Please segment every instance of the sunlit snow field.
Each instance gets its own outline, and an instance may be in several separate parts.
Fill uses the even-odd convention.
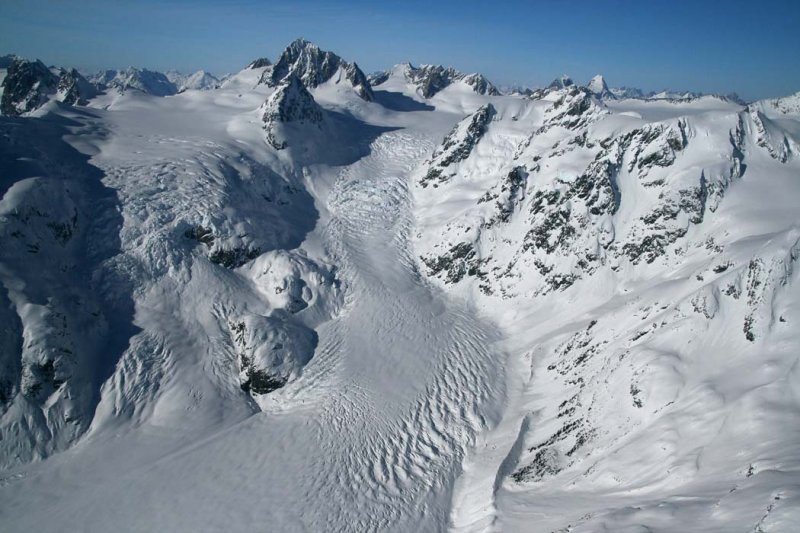
[[[341,72],[309,91],[325,112],[319,124],[284,124],[288,147],[278,150],[266,143],[263,104],[276,90],[258,82],[266,68],[244,69],[213,90],[187,90],[171,97],[109,91],[80,108],[52,101],[26,118],[0,118],[2,145],[0,291],[3,363],[20,374],[20,351],[69,349],[76,366],[68,393],[59,385],[38,403],[18,398],[1,412],[0,531],[395,531],[668,532],[791,531],[800,520],[800,299],[797,263],[800,252],[800,115],[761,101],[746,107],[712,96],[685,101],[598,99],[565,87],[536,97],[479,95],[462,79],[426,99],[398,64],[365,102]],[[264,395],[242,387],[250,361],[264,361],[287,381]],[[60,242],[50,223],[75,216],[74,238]],[[231,264],[214,249],[246,258]],[[488,123],[470,131],[481,108]]]

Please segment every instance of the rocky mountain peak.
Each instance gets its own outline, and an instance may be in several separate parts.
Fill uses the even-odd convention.
[[[260,82],[274,87],[290,76],[295,76],[306,88],[314,88],[332,79],[340,68],[344,73],[345,79],[350,82],[356,92],[363,100],[370,101],[374,98],[367,78],[355,63],[349,63],[334,53],[322,50],[316,45],[304,39],[297,39],[288,45],[271,71],[265,72]]]
[[[85,105],[89,99],[97,95],[95,87],[75,69],[73,68],[69,70],[64,70],[58,81],[57,92],[57,96],[60,101],[70,105]]]
[[[591,79],[587,85],[587,87],[593,94],[599,98],[616,98],[610,90],[603,76],[599,74]]]
[[[91,81],[100,87],[105,88],[112,88],[123,94],[126,90],[132,89],[156,96],[167,96],[176,94],[179,88],[162,73],[142,68],[128,67],[127,69],[118,71],[112,70],[107,70],[97,74],[91,78]]]
[[[49,95],[54,93],[59,79],[39,60],[32,61],[16,58],[8,65],[7,74],[2,84],[3,90],[2,99],[0,99],[0,111],[3,115],[14,116],[32,111],[45,103]]]
[[[262,120],[266,131],[268,143],[277,149],[282,149],[288,147],[288,142],[279,130],[281,124],[294,123],[320,125],[323,119],[323,111],[297,76],[291,74],[283,80],[275,91],[267,100],[263,107]]]

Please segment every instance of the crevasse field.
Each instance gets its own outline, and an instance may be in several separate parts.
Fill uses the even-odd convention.
[[[563,78],[544,89],[503,95],[482,76],[408,63],[367,78],[356,65],[298,39],[273,64],[262,59],[220,82],[206,73],[177,79],[146,71],[108,71],[95,78],[4,62],[0,137],[0,531],[119,531],[792,532],[800,521],[800,94],[743,105],[722,97],[666,94],[629,98],[596,78],[585,87]]]

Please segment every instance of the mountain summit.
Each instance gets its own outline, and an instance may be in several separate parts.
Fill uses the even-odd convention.
[[[289,76],[294,76],[304,85],[308,88],[314,88],[335,78],[336,84],[343,80],[351,85],[358,96],[367,101],[372,101],[374,97],[367,78],[356,63],[349,63],[334,53],[322,50],[316,45],[304,39],[297,39],[286,48],[271,70],[266,70],[260,81],[274,88]]]
[[[610,90],[603,76],[598,74],[599,75],[594,76],[587,85],[587,87],[593,94],[599,98],[616,98]]]

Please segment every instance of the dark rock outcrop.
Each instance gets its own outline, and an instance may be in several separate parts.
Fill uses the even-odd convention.
[[[40,60],[31,61],[20,59],[14,59],[8,68],[6,77],[3,82],[3,93],[0,102],[0,112],[7,116],[17,116],[34,110],[43,105],[56,90],[58,79]]]
[[[267,142],[278,150],[288,147],[288,141],[280,131],[280,124],[293,123],[311,124],[319,126],[323,120],[323,111],[301,81],[291,73],[280,85],[264,104],[262,118],[267,135]]]
[[[97,95],[97,89],[74,68],[67,71],[64,71],[58,81],[57,93],[60,100],[65,103],[71,105],[84,105],[93,97]]]

